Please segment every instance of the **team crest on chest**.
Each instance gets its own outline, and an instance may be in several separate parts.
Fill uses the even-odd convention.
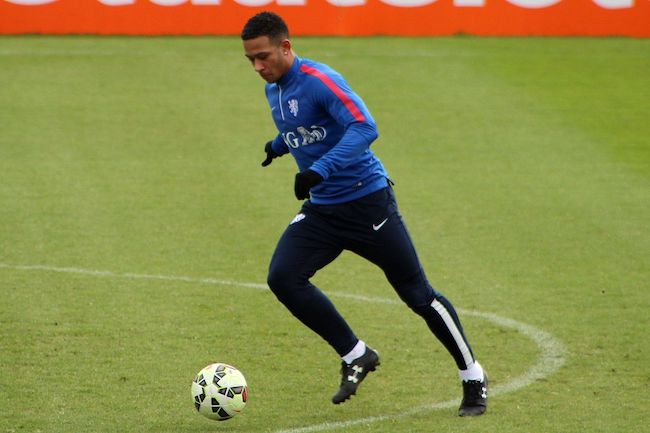
[[[298,100],[296,99],[290,99],[288,102],[289,109],[291,113],[294,117],[297,117],[299,108],[298,105]]]

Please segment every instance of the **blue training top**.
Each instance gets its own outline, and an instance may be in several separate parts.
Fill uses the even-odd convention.
[[[278,156],[290,152],[295,158],[300,171],[311,169],[323,177],[324,181],[311,189],[311,202],[317,204],[335,204],[351,201],[387,187],[387,173],[382,164],[369,148],[378,135],[375,122],[361,98],[351,89],[343,77],[327,65],[296,57],[290,70],[277,82],[266,85],[265,90],[273,118],[279,132],[271,145]]]

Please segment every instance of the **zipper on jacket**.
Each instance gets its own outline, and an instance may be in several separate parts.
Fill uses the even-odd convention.
[[[282,120],[285,120],[282,101],[282,88],[279,84],[278,86],[279,92],[278,100],[279,98],[279,104]]]

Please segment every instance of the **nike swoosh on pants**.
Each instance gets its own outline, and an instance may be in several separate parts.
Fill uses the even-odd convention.
[[[380,223],[376,225],[374,223],[373,226],[372,225],[374,231],[378,231],[388,220],[388,218],[386,218]]]

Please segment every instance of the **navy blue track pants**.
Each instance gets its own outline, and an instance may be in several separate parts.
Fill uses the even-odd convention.
[[[281,237],[272,258],[269,269],[268,284],[272,291],[294,316],[324,339],[342,356],[351,351],[358,341],[357,337],[326,295],[309,281],[312,276],[346,250],[353,252],[380,267],[401,299],[414,311],[423,317],[431,330],[453,356],[459,369],[466,369],[474,360],[472,352],[454,308],[446,298],[432,288],[426,277],[409,234],[399,212],[392,188],[388,187],[354,201],[335,205],[317,205],[307,201]]]

